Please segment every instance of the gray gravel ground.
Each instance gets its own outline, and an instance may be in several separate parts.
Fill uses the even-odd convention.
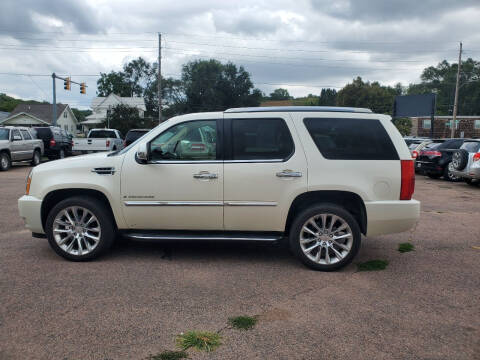
[[[355,263],[376,259],[387,259],[390,263],[386,271],[358,272],[354,263],[340,272],[324,273],[308,270],[279,246],[207,243],[166,244],[129,242],[117,244],[110,254],[94,262],[82,263],[67,262],[55,254],[44,239],[33,239],[19,218],[16,203],[24,191],[24,181],[29,167],[19,166],[0,174],[0,359],[144,359],[148,354],[175,348],[175,335],[188,330],[221,330],[223,345],[211,354],[189,350],[190,359],[480,359],[480,188],[461,183],[449,183],[418,176],[415,197],[422,201],[421,221],[413,232],[365,239]],[[259,315],[260,321],[252,331],[238,331],[226,327],[229,316],[244,315]],[[398,244],[409,240],[415,245],[416,251],[402,254],[397,251]]]

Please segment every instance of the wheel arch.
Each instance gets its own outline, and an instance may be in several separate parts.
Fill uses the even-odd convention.
[[[100,201],[105,205],[109,212],[112,219],[114,225],[116,229],[118,228],[116,218],[114,214],[109,200],[107,196],[102,192],[98,190],[90,189],[74,188],[69,189],[60,189],[54,190],[48,193],[44,198],[41,205],[41,220],[43,228],[45,229],[46,220],[51,209],[59,202],[65,199],[76,196],[86,196],[94,198]]]
[[[285,228],[285,234],[288,234],[291,226],[297,214],[298,214],[303,210],[315,204],[328,203],[339,205],[346,209],[355,218],[359,225],[361,231],[364,236],[367,232],[367,214],[364,202],[358,194],[349,191],[331,190],[321,190],[319,191],[311,191],[300,194],[295,198],[290,207],[287,217]]]

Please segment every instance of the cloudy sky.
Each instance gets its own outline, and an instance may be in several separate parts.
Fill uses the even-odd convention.
[[[158,51],[158,32],[162,32],[162,73],[166,76],[178,77],[182,64],[193,59],[216,58],[224,62],[231,61],[246,68],[251,73],[254,84],[267,94],[275,88],[285,87],[295,96],[319,93],[322,87],[341,87],[357,76],[387,84],[418,82],[422,68],[446,59],[451,62],[457,61],[459,40],[464,42],[464,57],[480,58],[480,0],[391,0],[317,0],[275,1],[249,0],[237,1],[215,0],[192,1],[58,0],[3,0],[0,15],[0,91],[16,97],[52,101],[52,80],[47,75],[53,72],[71,75],[73,80],[88,82],[87,95],[80,95],[77,86],[70,92],[63,91],[63,83],[57,82],[57,101],[71,104],[75,107],[88,108],[95,93],[98,73],[113,70],[120,70],[125,63],[139,56],[155,62]]]

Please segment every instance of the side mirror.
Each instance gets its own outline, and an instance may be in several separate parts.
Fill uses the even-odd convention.
[[[147,144],[146,143],[143,143],[139,144],[137,149],[136,156],[137,160],[138,160],[143,163],[145,163],[147,162],[149,157]]]
[[[13,141],[21,141],[22,140],[21,136],[17,135],[14,135],[13,137]]]

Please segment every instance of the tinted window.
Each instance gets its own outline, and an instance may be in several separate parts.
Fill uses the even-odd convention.
[[[116,138],[116,135],[114,131],[110,130],[100,130],[96,131],[92,131],[88,136],[88,138]]]
[[[27,130],[21,130],[21,132],[23,136],[24,139],[27,140],[31,140],[32,138]]]
[[[479,152],[480,148],[480,142],[464,142],[464,143],[461,147],[461,149],[463,149],[471,153],[474,153]]]
[[[294,151],[294,144],[287,126],[283,119],[232,119],[232,160],[283,160],[289,157]]]
[[[12,131],[12,141],[16,135],[17,136],[21,138],[22,138],[20,133],[19,130],[15,129]]]
[[[462,144],[463,144],[463,140],[448,140],[444,142],[437,148],[440,149],[459,149]]]
[[[397,152],[386,131],[379,120],[363,119],[316,118],[306,118],[304,121],[306,127],[319,150],[325,158],[329,159],[352,160],[395,160],[399,159]]]
[[[50,139],[52,136],[52,132],[50,128],[46,127],[37,127],[35,129],[37,133],[37,137],[40,139]]]
[[[194,121],[182,123],[176,125],[163,132],[150,142],[150,152],[152,160],[162,160],[166,161],[185,160],[217,160],[217,131],[216,120],[203,120],[201,121]]]

